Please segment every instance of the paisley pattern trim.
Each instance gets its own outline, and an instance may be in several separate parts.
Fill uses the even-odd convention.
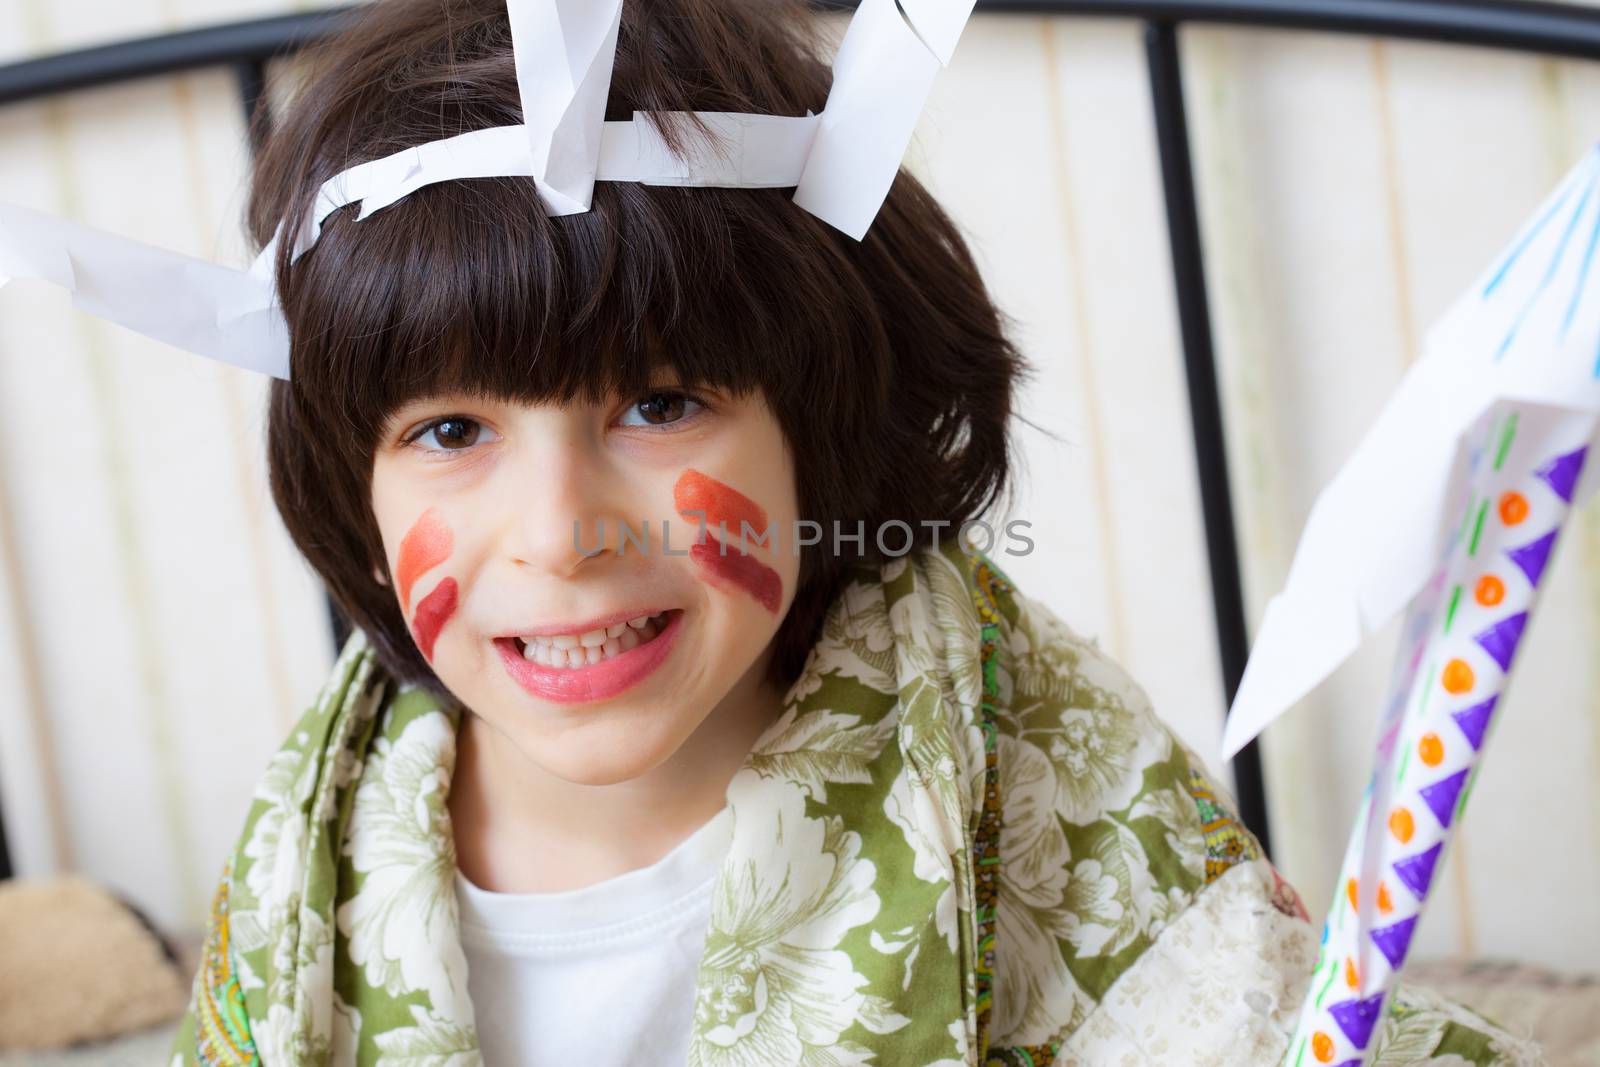
[[[997,908],[1001,809],[997,749],[997,715],[998,687],[995,659],[998,642],[1000,617],[995,602],[998,595],[1012,590],[1010,584],[987,559],[980,559],[973,568],[974,579],[973,594],[981,632],[980,665],[982,682],[981,723],[985,752],[983,803],[973,844],[975,882],[977,959],[975,965],[978,1063],[988,1061],[988,1021],[992,1004],[995,931]]]
[[[229,891],[232,879],[232,860],[230,856],[214,894],[210,914],[212,936],[206,939],[200,972],[197,977],[198,1003],[196,1014],[196,1055],[202,1067],[260,1067],[261,1063],[250,1029],[244,994],[233,967],[228,920]]]

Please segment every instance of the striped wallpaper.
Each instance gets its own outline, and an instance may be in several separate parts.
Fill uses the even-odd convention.
[[[330,664],[329,629],[317,584],[284,535],[264,486],[262,383],[74,313],[56,291],[21,283],[0,292],[0,793],[14,857],[23,876],[78,869],[124,892],[168,928],[197,932],[223,854],[241,825],[256,777]],[[1182,44],[1251,618],[1281,583],[1309,506],[1414,358],[1428,324],[1482,266],[1600,130],[1600,67],[1473,50],[1277,32],[1189,28]],[[1025,400],[1023,497],[1009,517],[1030,520],[1036,552],[998,560],[1027,589],[1127,664],[1191,747],[1214,757],[1223,711],[1161,195],[1139,29],[1130,23],[977,16],[934,95],[909,162],[961,221],[1038,374]],[[1600,510],[1588,507],[1564,547],[1436,904],[1419,931],[1419,954],[1513,957],[1589,968],[1600,905],[1600,655]],[[230,73],[222,70],[80,93],[47,103],[0,108],[0,196],[192,253],[242,263],[243,116]],[[1391,640],[1367,649],[1265,737],[1277,860],[1317,909],[1325,904],[1361,790]],[[109,40],[310,6],[267,0],[14,0],[0,7],[0,62]]]

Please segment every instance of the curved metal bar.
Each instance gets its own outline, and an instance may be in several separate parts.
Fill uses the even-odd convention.
[[[1170,22],[1147,23],[1145,38],[1156,133],[1161,164],[1180,332],[1182,341],[1213,598],[1214,619],[1226,701],[1230,706],[1242,679],[1250,648],[1227,458],[1224,418],[1216,367],[1176,27]],[[1270,854],[1270,825],[1260,753],[1253,741],[1234,758],[1233,767],[1240,820],[1255,833]]]
[[[296,50],[337,29],[357,9],[350,6],[322,11],[243,21],[96,46],[0,66],[0,105],[142,78],[176,74],[196,69],[263,61]]]
[[[979,0],[979,9],[1039,15],[1070,15],[1130,18],[1165,24],[1210,23],[1401,38],[1581,58],[1600,58],[1600,9],[1536,0],[1301,0]]]
[[[1584,58],[1600,58],[1600,9],[1538,0],[978,0],[978,12],[1123,18],[1162,23],[1212,23],[1397,37]],[[355,4],[323,11],[250,20],[109,44],[0,66],[0,105],[71,90],[247,60],[265,60],[297,49],[331,31],[359,9]],[[818,9],[849,11],[856,0],[811,0]]]

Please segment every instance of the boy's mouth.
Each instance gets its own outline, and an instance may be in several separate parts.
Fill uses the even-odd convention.
[[[525,660],[553,669],[576,669],[607,661],[656,639],[675,615],[681,613],[681,609],[669,609],[654,615],[641,616],[578,634],[519,636],[508,639]]]
[[[670,609],[642,619],[642,625],[621,624],[626,628],[612,635],[617,623],[579,635],[532,635],[495,638],[493,642],[511,679],[535,697],[559,703],[581,703],[609,699],[636,685],[654,672],[668,657],[683,627],[684,609]]]

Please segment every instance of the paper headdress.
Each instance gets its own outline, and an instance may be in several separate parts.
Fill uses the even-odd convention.
[[[795,188],[794,203],[855,239],[861,241],[887,196],[936,75],[948,63],[975,2],[967,0],[861,0],[834,59],[832,85],[823,112],[796,117],[718,112],[696,112],[720,143],[683,159],[669,150],[648,116],[637,111],[629,121],[604,121],[623,0],[507,0],[524,121],[425,143],[350,168],[325,182],[291,253],[295,261],[318,240],[322,222],[336,209],[359,202],[361,220],[431,183],[470,178],[530,176],[549,216],[588,212],[595,181],[632,181],[656,185]],[[190,352],[281,378],[289,378],[289,336],[276,291],[274,259],[285,237],[282,225],[247,270],[232,269],[0,201],[0,287],[15,277],[45,280],[68,290],[78,308]]]

